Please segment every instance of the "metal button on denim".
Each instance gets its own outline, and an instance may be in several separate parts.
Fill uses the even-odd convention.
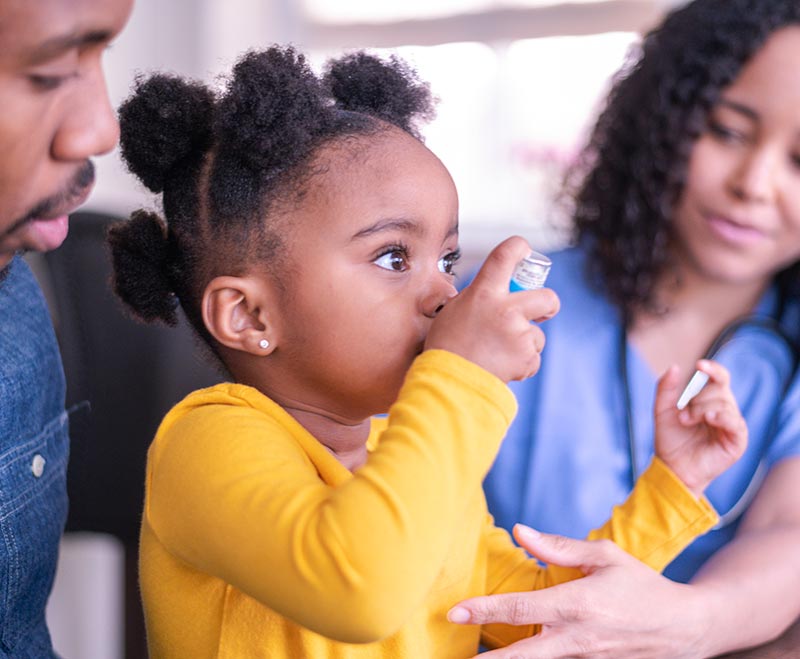
[[[31,468],[33,475],[37,478],[41,477],[43,473],[46,462],[45,458],[39,454],[36,454],[33,458]]]

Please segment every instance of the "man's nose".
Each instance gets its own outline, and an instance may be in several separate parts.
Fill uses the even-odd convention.
[[[116,115],[111,105],[102,68],[98,65],[71,93],[70,102],[66,103],[61,123],[57,130],[52,145],[52,155],[54,159],[62,161],[79,161],[108,152],[113,149],[119,139],[119,127]]]

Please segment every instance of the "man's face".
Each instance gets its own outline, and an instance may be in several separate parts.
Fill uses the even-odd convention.
[[[118,138],[117,120],[108,99],[101,61],[105,49],[127,21],[134,0],[0,0],[0,165],[0,269],[6,268],[16,252],[27,250],[46,251],[58,247],[67,235],[67,215],[85,200],[93,186],[94,172],[89,157],[111,151]]]

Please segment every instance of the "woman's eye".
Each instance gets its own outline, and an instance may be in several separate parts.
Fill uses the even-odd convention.
[[[405,271],[407,268],[406,254],[401,250],[396,249],[382,255],[373,262],[380,267],[389,270],[399,272]]]
[[[441,258],[438,263],[438,267],[441,272],[448,274],[455,274],[454,269],[456,264],[461,256],[460,251],[454,251]]]
[[[708,129],[711,134],[718,139],[725,142],[740,143],[747,141],[747,135],[741,132],[726,126],[716,121],[710,121]]]

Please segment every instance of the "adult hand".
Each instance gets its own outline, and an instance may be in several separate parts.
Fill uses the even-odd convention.
[[[514,266],[532,250],[522,237],[511,237],[493,249],[470,285],[455,297],[449,300],[433,321],[425,342],[425,349],[441,348],[456,353],[489,371],[505,382],[523,379],[536,373],[540,365],[540,356],[545,340],[542,330],[530,321],[541,321],[556,315],[560,301],[551,289],[542,289],[510,293],[509,286]]]
[[[537,532],[518,524],[513,531],[517,541],[530,553],[546,563],[578,568],[584,572],[584,578],[537,591],[486,596],[463,601],[450,611],[450,621],[466,624],[504,623],[514,625],[542,624],[541,633],[503,648],[479,655],[480,659],[548,659],[582,657],[626,659],[685,659],[703,657],[703,651],[694,645],[692,639],[702,638],[700,602],[690,586],[669,581],[609,541],[581,541]]]

